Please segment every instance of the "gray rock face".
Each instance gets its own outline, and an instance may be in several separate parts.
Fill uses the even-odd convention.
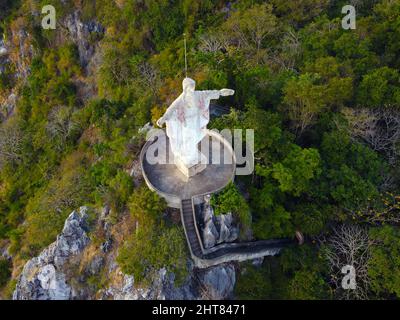
[[[206,223],[203,229],[203,242],[204,248],[208,249],[214,246],[219,238],[219,235],[214,223],[212,219],[211,219],[206,222]]]
[[[155,281],[148,287],[141,287],[135,286],[134,277],[119,272],[122,277],[122,281],[117,285],[112,286],[102,292],[101,299],[129,300],[188,300],[211,299],[227,299],[233,297],[233,291],[236,279],[235,268],[230,264],[224,264],[204,270],[195,270],[190,266],[190,274],[181,286],[175,286],[175,277],[173,273],[169,273],[163,268],[159,270]]]
[[[17,100],[17,96],[13,93],[11,93],[7,98],[4,103],[0,103],[0,123],[13,115],[16,107]]]
[[[206,200],[204,206],[203,212],[203,216],[204,222],[212,221],[214,218],[214,211],[210,203],[210,197],[208,196],[204,199]]]
[[[234,285],[236,280],[234,266],[228,263],[205,269],[195,269],[192,262],[188,261],[189,274],[182,284],[176,285],[175,275],[164,268],[157,270],[152,282],[149,286],[136,285],[133,276],[122,273],[115,260],[117,253],[116,247],[105,251],[101,246],[96,253],[89,250],[90,240],[87,234],[86,224],[87,218],[87,207],[81,207],[79,211],[74,211],[67,219],[63,229],[57,240],[44,250],[36,257],[26,263],[19,278],[13,296],[15,300],[56,300],[79,299],[149,300],[157,299],[166,300],[228,299],[232,297]],[[98,291],[85,282],[88,277],[98,275],[103,273],[109,280],[107,287]],[[81,274],[72,271],[77,266],[81,266],[81,263],[90,251],[94,253]],[[99,224],[107,214],[108,209],[104,208],[103,213],[98,221]]]
[[[16,78],[25,79],[27,78],[30,72],[30,63],[35,54],[33,45],[31,43],[31,36],[28,31],[25,30],[23,26],[22,28],[16,30],[12,30],[11,38],[14,39],[12,45],[8,42],[7,46],[11,45],[10,52],[17,50],[18,54],[17,59],[13,61],[15,64],[16,69],[16,73],[14,74]]]
[[[218,243],[228,242],[232,242],[236,240],[238,237],[239,233],[239,229],[233,225],[233,218],[232,213],[226,213],[228,214],[223,214],[216,217],[216,222],[219,227],[219,238]]]
[[[223,264],[205,270],[199,274],[199,280],[203,289],[203,298],[213,299],[211,300],[227,299],[232,298],[234,286],[236,281],[236,275],[235,270],[232,264]]]
[[[76,11],[68,16],[65,21],[65,24],[69,32],[71,40],[77,45],[79,54],[80,62],[83,67],[87,67],[95,53],[95,46],[90,42],[91,34],[103,34],[105,30],[102,25],[94,21],[87,22],[85,23],[80,20],[80,12]]]
[[[264,257],[260,257],[262,258],[259,258],[252,260],[251,264],[252,262],[252,266],[253,265],[256,267],[261,267],[264,261]]]
[[[204,206],[202,213],[203,226],[202,231],[203,244],[206,249],[210,248],[218,244],[226,242],[231,242],[235,241],[238,237],[239,233],[239,229],[233,225],[233,217],[231,213],[229,213],[217,216],[214,215],[214,211],[209,201],[209,197],[207,197]]]
[[[149,131],[153,129],[155,127],[149,122],[147,123],[143,126],[144,127],[139,128],[138,133],[141,135],[146,135]]]
[[[62,300],[75,298],[74,293],[66,279],[65,268],[69,259],[80,254],[89,242],[85,229],[86,227],[87,211],[87,207],[81,207],[79,213],[75,211],[70,214],[65,223],[62,233],[58,236],[56,241],[47,248],[38,256],[28,261],[24,267],[19,279],[13,295],[13,300],[26,300],[30,299],[37,300]]]
[[[135,187],[136,187],[140,186],[143,180],[143,176],[142,174],[140,161],[137,159],[135,159],[132,163],[129,173],[129,174],[133,179],[133,180]]]
[[[116,286],[112,286],[104,291],[102,294],[102,299],[127,300],[192,300],[197,298],[196,294],[196,290],[190,277],[185,282],[182,286],[176,287],[174,282],[175,278],[174,274],[168,273],[166,269],[164,267],[158,271],[156,278],[150,286],[146,287],[135,286],[134,276],[124,275],[121,271],[120,274],[123,278],[122,282]]]
[[[104,264],[104,259],[102,256],[98,255],[94,257],[94,258],[90,263],[88,267],[88,271],[91,275],[95,275],[99,273],[101,270]]]
[[[208,249],[212,247],[216,244],[219,237],[219,234],[215,226],[214,221],[215,220],[214,213],[213,209],[209,202],[210,198],[211,197],[207,197],[206,200],[203,210],[202,215],[203,215],[204,227],[202,228],[202,232],[203,244],[206,249]]]
[[[113,241],[112,242],[111,229],[111,225],[109,221],[108,222],[108,218],[111,213],[111,209],[109,205],[105,205],[102,209],[100,216],[99,222],[101,225],[105,233],[105,238],[106,240],[102,243],[100,247],[102,252],[105,253],[109,252],[111,250]]]
[[[100,214],[100,218],[101,220],[105,220],[109,215],[111,211],[111,209],[109,205],[105,205],[102,209],[101,213]]]
[[[8,52],[8,51],[6,47],[5,43],[3,39],[0,39],[0,58],[6,56]]]
[[[9,245],[7,244],[4,246],[0,246],[0,258],[4,258],[8,260],[12,259],[12,258],[9,252]]]
[[[8,97],[4,104],[2,105],[2,109],[6,116],[7,117],[11,116],[13,113],[15,109],[17,100],[17,96],[13,93],[11,93]]]

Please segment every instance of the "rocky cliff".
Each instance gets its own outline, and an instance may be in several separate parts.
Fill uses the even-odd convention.
[[[61,234],[57,238],[57,240],[44,250],[43,250],[39,256],[32,259],[27,262],[24,267],[13,295],[13,299],[21,299],[25,300],[32,299],[68,299],[78,297],[79,293],[75,292],[72,287],[68,278],[67,273],[68,264],[73,262],[73,259],[78,259],[89,242],[85,227],[87,215],[86,214],[87,208],[83,207],[77,212],[73,211],[67,219]]]
[[[225,264],[203,270],[194,269],[192,265],[188,260],[189,275],[181,286],[175,285],[175,275],[163,268],[158,271],[152,283],[146,286],[136,284],[133,276],[125,274],[121,271],[115,261],[116,250],[108,250],[101,246],[102,250],[89,252],[91,247],[90,230],[88,226],[88,208],[82,207],[77,211],[73,211],[66,220],[62,232],[58,235],[57,240],[41,252],[38,256],[33,258],[26,263],[19,278],[12,299],[34,300],[100,299],[147,299],[224,299],[232,297],[236,278],[235,267],[231,264]],[[108,280],[104,287],[92,286],[90,282],[91,277],[100,271],[104,271]]]
[[[28,23],[26,19],[20,17],[13,22],[11,28],[10,35],[8,39],[0,34],[0,74],[7,72],[7,68],[12,67],[13,72],[9,76],[12,78],[8,80],[14,85],[3,92],[7,93],[0,96],[0,123],[12,115],[16,106],[18,98],[17,93],[26,81],[30,73],[30,67],[32,60],[37,54],[32,43],[33,39],[32,35],[28,32]],[[57,30],[56,45],[68,42],[75,44],[78,50],[80,64],[85,71],[85,76],[79,79],[75,79],[79,97],[85,101],[93,97],[96,93],[95,83],[93,76],[98,66],[101,62],[101,53],[99,49],[99,43],[105,31],[104,27],[96,21],[82,21],[80,11],[76,10],[61,19],[59,23],[60,28]],[[33,11],[32,16],[40,16],[39,12]]]

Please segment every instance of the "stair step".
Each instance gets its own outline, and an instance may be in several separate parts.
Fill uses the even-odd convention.
[[[199,240],[197,236],[195,224],[196,223],[193,214],[193,210],[194,210],[191,199],[186,199],[181,201],[181,206],[183,218],[183,222],[185,226],[188,243],[190,247],[193,254],[199,257],[202,257],[202,252]]]

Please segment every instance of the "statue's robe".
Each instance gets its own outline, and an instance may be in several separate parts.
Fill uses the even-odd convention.
[[[210,90],[208,91],[198,91],[182,93],[171,105],[166,112],[167,117],[166,124],[166,131],[169,138],[172,153],[177,157],[188,167],[199,163],[200,159],[200,154],[198,148],[198,143],[206,136],[206,127],[209,122],[210,115],[209,110],[210,100],[220,98],[220,90]]]

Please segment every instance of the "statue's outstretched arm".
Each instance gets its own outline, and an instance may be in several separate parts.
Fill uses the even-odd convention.
[[[167,121],[174,115],[177,105],[176,101],[174,101],[168,108],[164,114],[161,118],[157,120],[157,125],[160,127],[162,127],[166,120]]]
[[[220,95],[223,96],[229,96],[234,95],[235,91],[232,89],[227,89],[225,88],[220,90]]]
[[[208,97],[206,98],[213,99],[219,99],[220,96],[228,96],[233,95],[235,91],[231,89],[223,89],[219,90],[207,90],[202,92]]]

